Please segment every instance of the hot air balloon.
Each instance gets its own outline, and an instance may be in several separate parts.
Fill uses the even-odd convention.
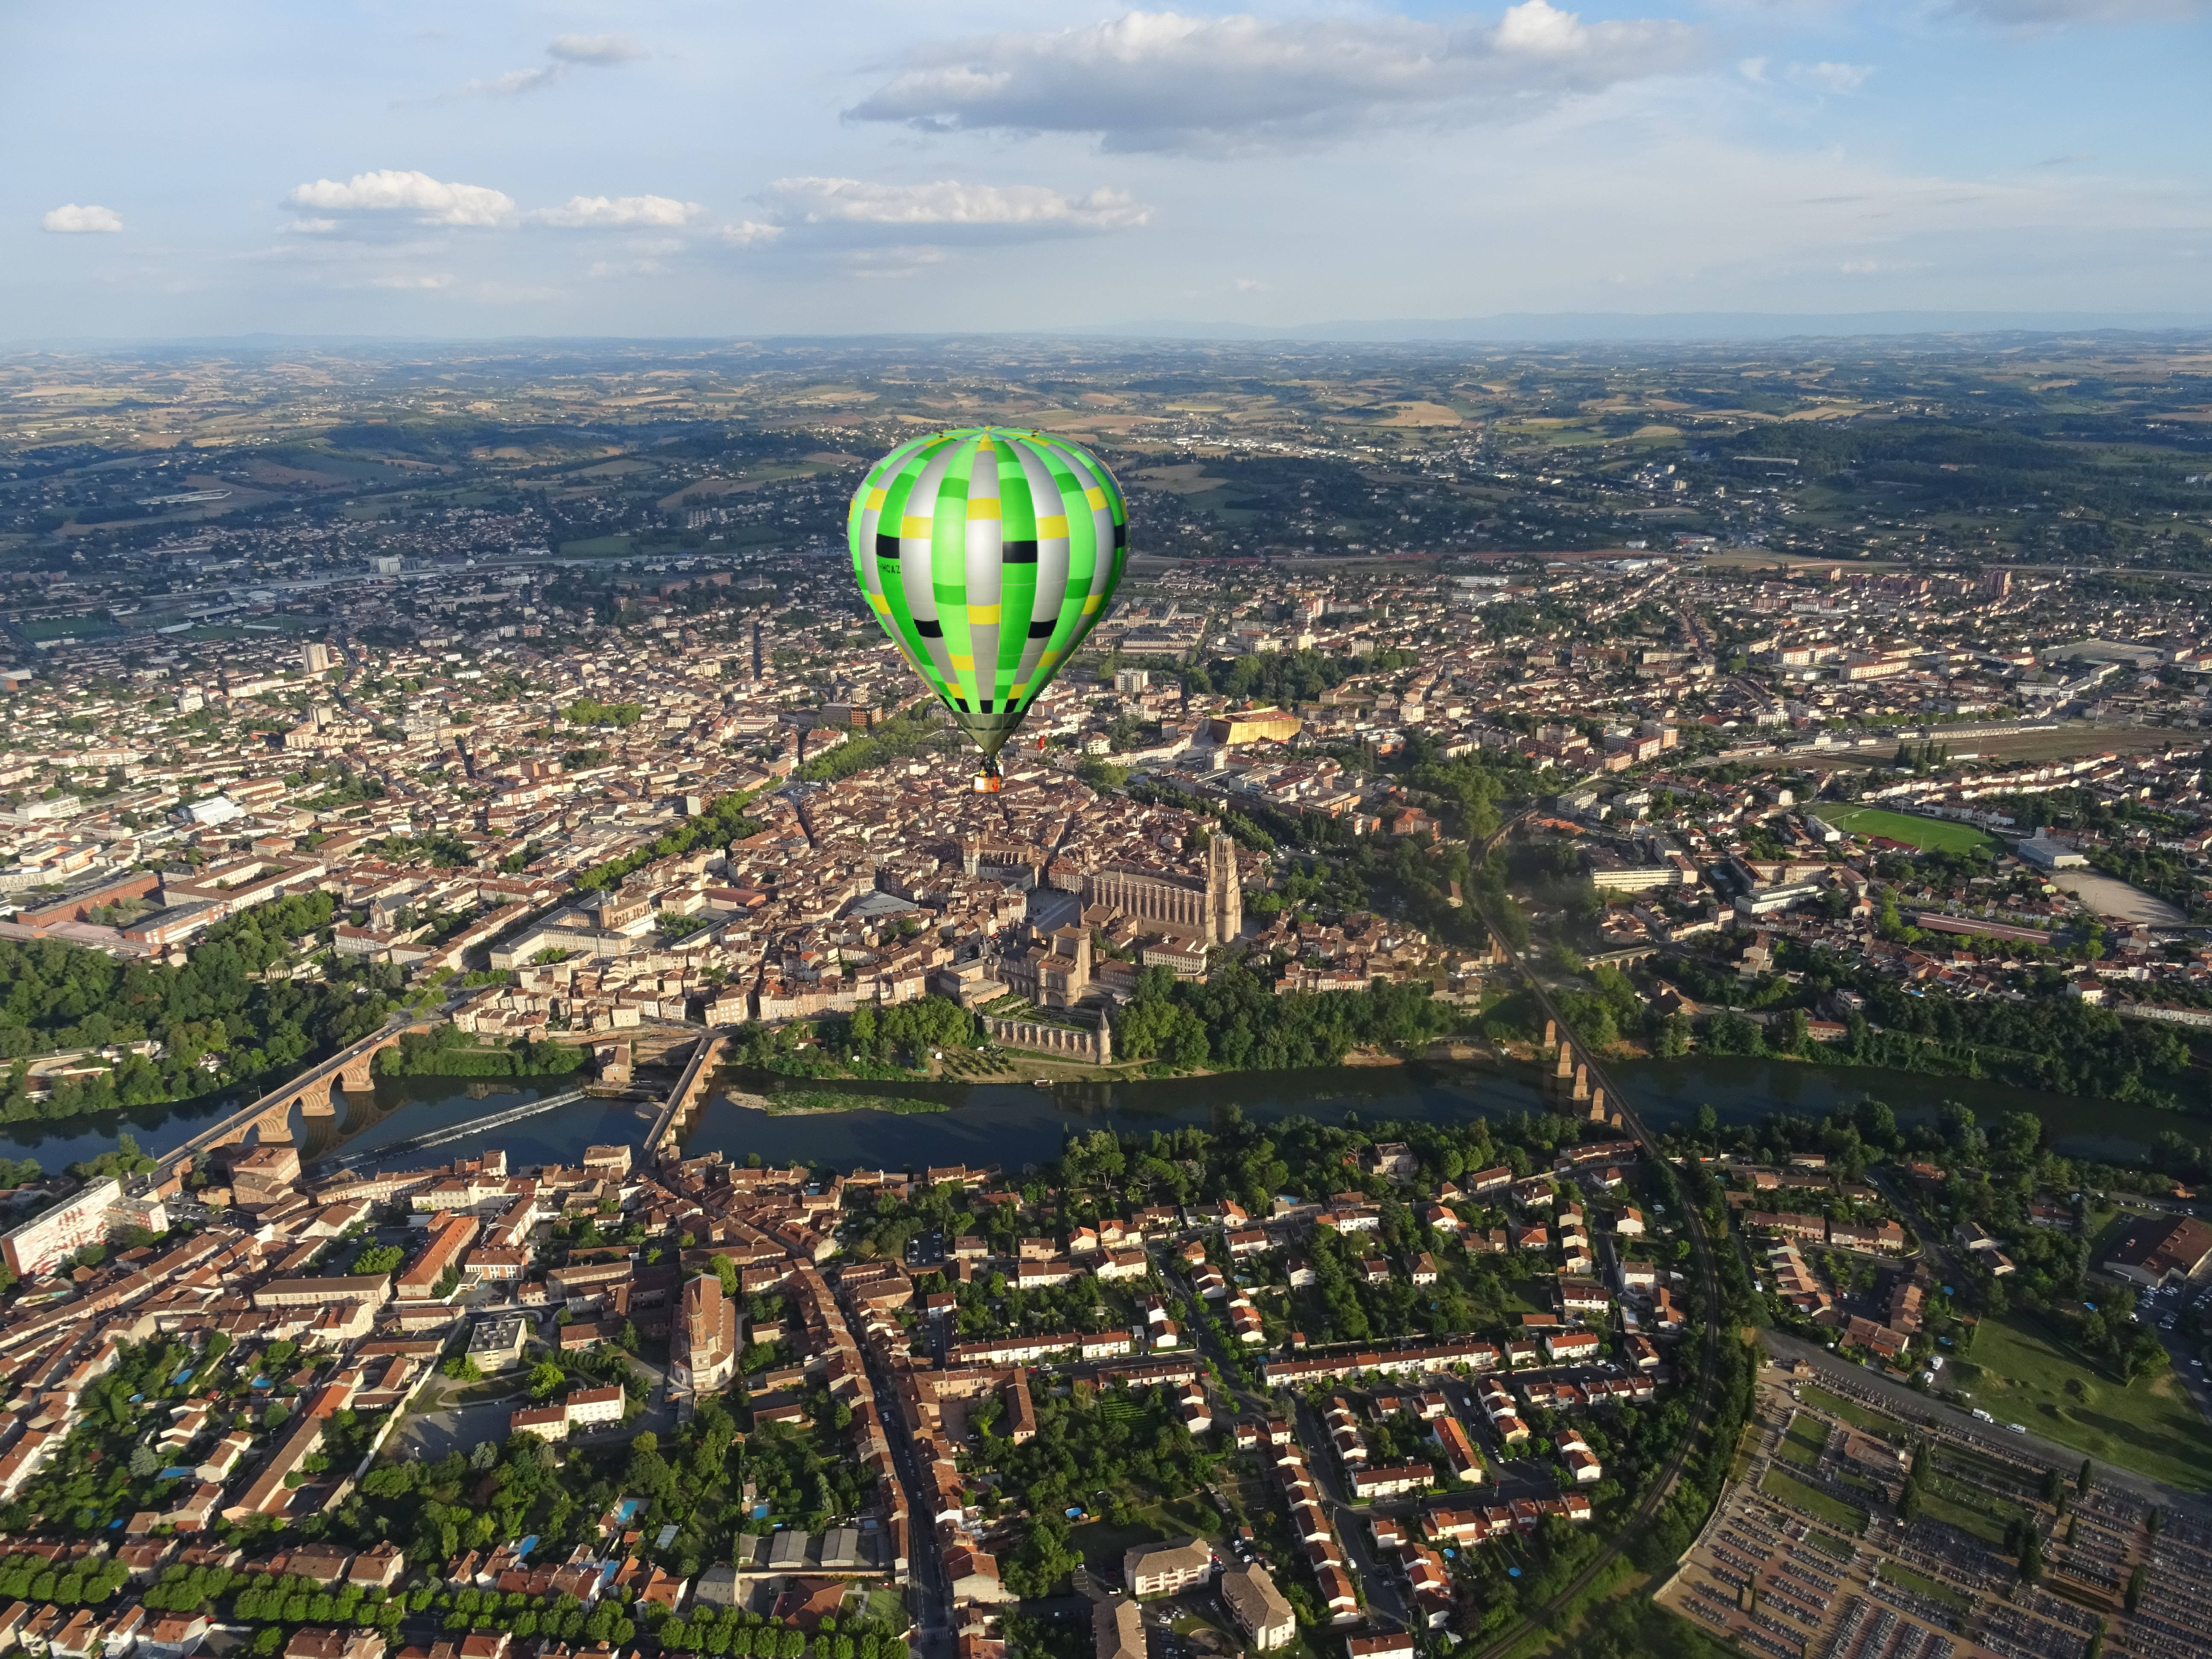
[[[881,626],[984,755],[974,787],[996,792],[1002,780],[997,757],[1041,693],[1107,611],[1127,560],[1127,507],[1108,469],[1080,445],[1044,433],[984,427],[940,431],[900,446],[872,466],[850,502],[848,536],[858,586]]]

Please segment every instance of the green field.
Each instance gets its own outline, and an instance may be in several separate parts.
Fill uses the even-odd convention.
[[[1808,1468],[1816,1468],[1826,1448],[1828,1436],[1826,1425],[1819,1419],[1807,1413],[1799,1413],[1794,1415],[1783,1440],[1777,1448],[1777,1455],[1786,1461]]]
[[[1863,1536],[1868,1528],[1868,1517],[1864,1512],[1839,1502],[1778,1468],[1771,1467],[1760,1483],[1760,1492],[1778,1502],[1795,1507],[1854,1537]]]
[[[1144,1506],[1133,1511],[1127,1524],[1117,1526],[1097,1517],[1077,1523],[1071,1531],[1071,1542],[1082,1554],[1087,1565],[1095,1570],[1118,1571],[1126,1550],[1133,1545],[1185,1535],[1212,1536],[1223,1527],[1220,1516],[1194,1496]]]
[[[1947,1522],[2002,1549],[2005,1540],[2005,1522],[1993,1513],[1984,1495],[1940,1477],[1925,1483],[1921,1498],[1921,1513],[1925,1518]]]
[[[1808,1383],[1800,1389],[1804,1402],[1842,1419],[1863,1431],[1893,1442],[1899,1442],[1906,1437],[1905,1427],[1895,1419],[1849,1399]]]
[[[1971,1600],[1960,1591],[1891,1560],[1884,1559],[1879,1571],[1881,1578],[1920,1595],[1945,1603],[1962,1613],[1971,1610]]]
[[[1852,834],[1883,836],[1925,849],[1951,852],[1972,851],[1992,845],[1992,838],[1971,826],[1864,806],[1851,806],[1821,810],[1820,815],[1836,828]]]
[[[1974,1404],[1992,1413],[2000,1424],[2018,1420],[2037,1435],[2185,1490],[2212,1492],[2212,1434],[2178,1378],[2169,1374],[2122,1388],[2106,1375],[2072,1358],[2032,1316],[2011,1314],[1981,1320],[1971,1360],[1957,1361],[1960,1385],[1972,1390]]]
[[[1844,1561],[1850,1561],[1856,1557],[1856,1547],[1846,1541],[1817,1528],[1808,1529],[1803,1541],[1826,1553]]]
[[[65,638],[87,639],[108,635],[119,631],[118,624],[106,617],[88,615],[28,620],[15,623],[17,630],[25,637],[33,641],[45,641]]]

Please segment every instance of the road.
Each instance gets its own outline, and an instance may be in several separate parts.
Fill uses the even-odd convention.
[[[2140,1297],[2138,1306],[2142,1320],[2149,1323],[2166,1350],[2172,1370],[2209,1426],[2212,1428],[2212,1375],[2194,1363],[2203,1358],[2202,1345],[2180,1330],[2159,1329],[2159,1320],[2189,1307],[2191,1297],[2208,1294],[2192,1285],[2190,1296],[2152,1301],[2148,1296]],[[1920,1237],[1925,1255],[1943,1278],[1953,1283],[1965,1283],[1968,1270],[1948,1236],[1937,1230],[1918,1205],[1909,1184],[1896,1180],[1893,1173],[1869,1169],[1866,1178],[1903,1213]],[[2194,1214],[2189,1206],[2131,1199],[2130,1205],[2164,1213]],[[2090,1288],[2115,1282],[2091,1280]]]
[[[1365,1515],[1351,1504],[1332,1449],[1332,1441],[1307,1401],[1293,1397],[1299,1442],[1315,1451],[1307,1466],[1313,1471],[1333,1527],[1365,1591],[1370,1617],[1378,1613],[1401,1629],[1411,1629],[1410,1615],[1396,1573],[1385,1571],[1375,1554]],[[1382,1513],[1395,1512],[1386,1506]]]
[[[2077,1468],[2083,1453],[2033,1434],[2017,1435],[1979,1423],[1967,1410],[1946,1404],[1886,1376],[1839,1358],[1826,1348],[1778,1330],[1761,1331],[1761,1341],[1779,1361],[1809,1360],[1825,1383],[1873,1401],[1911,1421],[1936,1426],[1952,1437],[2004,1456],[2032,1455],[2063,1473]],[[2096,1464],[2098,1482],[2134,1492],[2148,1501],[2212,1521],[2212,1500],[2100,1462]]]
[[[1865,1179],[1902,1214],[1920,1241],[1924,1258],[1940,1274],[1954,1279],[1965,1270],[1956,1258],[1949,1237],[1927,1217],[1907,1184],[1898,1181],[1889,1173],[1870,1166],[1865,1172]]]
[[[935,1502],[928,1488],[920,1479],[910,1437],[902,1431],[888,1434],[897,1474],[905,1492],[909,1518],[909,1560],[915,1628],[908,1648],[921,1659],[948,1659],[957,1648],[957,1630],[951,1619],[951,1599],[936,1548]],[[898,1398],[890,1379],[869,1351],[864,1349],[865,1360],[878,1401],[889,1405]]]

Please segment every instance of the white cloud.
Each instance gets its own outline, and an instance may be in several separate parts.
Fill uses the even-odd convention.
[[[1494,25],[1471,21],[1447,26],[1400,17],[1325,17],[1279,21],[1248,15],[1207,18],[1133,11],[1109,22],[1053,33],[1010,32],[918,50],[889,81],[847,113],[851,119],[908,122],[932,131],[991,129],[1097,133],[1108,149],[1231,151],[1316,142],[1358,126],[1413,119],[1467,121],[1534,114],[1565,97],[1685,67],[1701,55],[1696,31],[1674,20],[1589,22],[1543,0],[1522,0]]]
[[[1249,277],[1241,277],[1235,280],[1234,286],[1238,292],[1248,293],[1265,291],[1269,285],[1258,279]]]
[[[784,228],[779,225],[757,222],[748,220],[720,226],[714,234],[733,246],[746,246],[772,242],[784,234]]]
[[[516,204],[505,193],[489,187],[440,181],[419,171],[386,170],[357,174],[343,183],[325,179],[296,187],[287,198],[295,207],[335,211],[413,211],[421,223],[479,227],[502,224],[513,216]]]
[[[493,76],[473,79],[465,83],[460,89],[463,94],[495,96],[511,96],[538,89],[554,83],[565,76],[568,66],[556,63],[527,69],[509,71]]]
[[[1820,62],[1813,64],[1791,64],[1789,72],[1790,79],[1797,83],[1829,93],[1844,94],[1856,90],[1874,73],[1873,67],[1839,62]]]
[[[409,290],[434,290],[450,286],[454,279],[450,274],[425,274],[422,275],[395,274],[373,277],[371,285],[386,289]]]
[[[120,233],[124,228],[120,216],[113,210],[103,206],[71,203],[54,209],[44,215],[41,222],[44,231],[56,234]]]
[[[534,222],[566,228],[681,228],[704,211],[699,204],[654,195],[616,198],[578,196],[559,208],[539,210],[526,216]]]
[[[1133,228],[1147,222],[1152,212],[1124,191],[1101,188],[1077,199],[1042,186],[971,185],[949,179],[915,185],[883,184],[844,178],[800,177],[776,180],[768,190],[809,222],[899,226],[951,226],[1047,230],[1106,230]]]
[[[280,228],[287,234],[327,234],[338,229],[338,221],[326,217],[301,217]]]
[[[641,44],[627,33],[588,34],[568,33],[556,37],[545,48],[550,63],[469,81],[459,89],[461,95],[509,97],[538,90],[562,81],[574,67],[610,68],[647,56]]]
[[[564,63],[609,67],[644,57],[644,49],[634,37],[625,33],[581,34],[571,33],[557,36],[546,49],[550,56]]]
[[[1589,43],[1589,32],[1582,26],[1578,14],[1559,10],[1542,0],[1528,0],[1504,13],[1494,37],[1499,50],[1549,53],[1565,53],[1583,51]]]

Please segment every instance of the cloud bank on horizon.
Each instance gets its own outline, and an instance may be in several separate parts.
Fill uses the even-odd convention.
[[[1318,0],[1149,10],[1066,0],[961,0],[927,12],[873,0],[740,21],[692,0],[581,9],[556,33],[507,0],[461,14],[398,0],[374,25],[310,8],[211,28],[137,0],[94,20],[53,8],[0,21],[0,50],[30,70],[3,110],[22,160],[0,186],[0,284],[18,337],[244,331],[666,333],[1077,327],[1171,316],[1251,325],[1534,311],[2203,311],[2212,253],[2212,132],[2196,79],[2212,52],[2212,0],[1948,0],[1918,9],[1660,0],[1461,11],[1413,0]]]

